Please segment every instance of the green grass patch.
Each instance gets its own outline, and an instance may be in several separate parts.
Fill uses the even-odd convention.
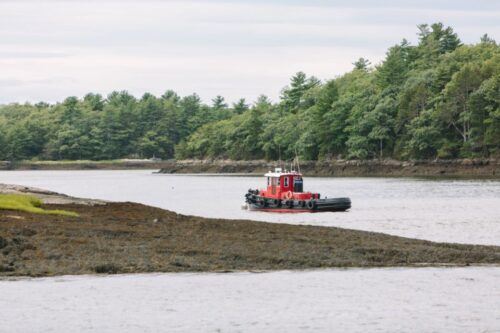
[[[41,200],[36,197],[31,195],[9,194],[0,194],[0,210],[13,210],[26,212],[30,213],[41,214],[60,215],[76,217],[79,216],[78,214],[73,212],[62,210],[46,210],[41,208],[42,204]]]

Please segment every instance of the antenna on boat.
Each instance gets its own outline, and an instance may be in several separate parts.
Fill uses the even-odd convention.
[[[279,159],[279,167],[282,168],[281,153],[280,148],[280,144],[278,144]]]
[[[299,158],[296,147],[295,148],[295,159],[294,159],[296,162],[297,168],[299,173],[301,173],[300,169]]]

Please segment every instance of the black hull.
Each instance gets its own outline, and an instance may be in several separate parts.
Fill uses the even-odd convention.
[[[249,192],[246,196],[246,202],[251,210],[253,210],[283,212],[342,212],[351,208],[351,200],[348,198],[335,198],[315,199],[307,201],[285,200],[281,200],[265,198]]]

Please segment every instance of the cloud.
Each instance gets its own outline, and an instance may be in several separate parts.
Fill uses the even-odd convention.
[[[57,58],[68,57],[69,54],[57,52],[50,52],[28,51],[22,51],[18,50],[12,51],[0,50],[0,59],[34,59],[53,58]]]
[[[405,38],[416,44],[416,25],[420,23],[442,21],[455,29],[466,43],[477,41],[482,34],[487,32],[494,38],[500,35],[498,21],[500,6],[497,1],[418,1],[386,1],[383,6],[367,0],[339,1],[264,1],[260,0],[220,1],[0,1],[0,73],[9,80],[0,85],[0,102],[5,102],[43,99],[50,101],[60,100],[68,95],[82,95],[89,91],[104,93],[114,90],[127,89],[138,95],[148,91],[160,93],[169,88],[184,94],[198,92],[206,102],[219,93],[233,101],[242,96],[252,100],[262,92],[275,99],[292,74],[300,69],[324,79],[333,77],[351,69],[354,60],[362,56],[376,63],[382,60],[387,48]],[[33,83],[47,78],[47,85]]]

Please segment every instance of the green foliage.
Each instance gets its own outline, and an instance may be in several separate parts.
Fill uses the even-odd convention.
[[[241,114],[249,109],[249,106],[244,98],[242,98],[238,100],[238,102],[233,104],[233,109],[236,114]]]
[[[81,100],[75,97],[69,97],[61,103],[50,105],[45,103],[31,104],[13,104],[0,106],[0,160],[44,159],[49,160],[99,160],[123,158],[170,158],[174,157],[174,147],[203,125],[232,117],[234,113],[232,109],[228,109],[222,97],[216,97],[217,104],[212,107],[203,104],[197,95],[192,95],[181,98],[174,92],[170,90],[159,98],[147,93],[139,100],[125,91],[110,93],[106,99],[97,94],[88,94]],[[243,108],[249,109],[243,100],[239,102],[239,112],[244,112]]]
[[[125,91],[111,93],[105,98],[97,94],[87,94],[82,100],[72,97],[54,105],[44,103],[0,105],[0,160],[35,159],[72,160],[76,159],[171,158],[290,159],[298,153],[302,159],[353,158],[447,158],[500,156],[500,46],[485,34],[476,45],[463,45],[454,30],[440,23],[418,25],[419,45],[411,45],[406,39],[388,49],[384,61],[373,66],[364,57],[355,61],[353,70],[337,78],[323,82],[302,72],[296,73],[282,91],[280,100],[274,104],[263,94],[251,105],[241,98],[229,107],[223,96],[216,96],[210,105],[204,104],[197,94],[182,97],[169,89],[160,98],[146,93],[139,100]]]
[[[411,120],[407,126],[408,136],[409,139],[406,142],[406,148],[405,152],[409,157],[418,158],[430,158],[435,157],[440,146],[444,149],[441,153],[442,157],[451,157],[444,151],[448,152],[448,147],[440,144],[439,141],[441,138],[439,128],[435,119],[433,110],[424,110]]]
[[[414,55],[415,51],[405,39],[401,44],[391,47],[387,53],[385,61],[381,65],[377,67],[377,71],[375,73],[378,85],[383,89],[391,87],[397,89],[406,81],[414,59]]]
[[[304,106],[306,92],[310,89],[312,89],[320,84],[320,82],[317,78],[313,77],[309,77],[303,72],[297,72],[291,79],[290,86],[285,87],[282,92],[282,99],[281,106],[284,111],[296,113],[298,109]]]
[[[25,212],[39,214],[61,215],[66,216],[78,217],[79,215],[73,212],[61,210],[46,210],[41,207],[42,203],[39,199],[35,197],[30,195],[8,194],[0,194],[0,210],[12,210]]]
[[[354,68],[355,70],[359,70],[368,71],[369,67],[370,67],[371,63],[369,60],[362,57],[360,57],[357,61],[353,62]]]

